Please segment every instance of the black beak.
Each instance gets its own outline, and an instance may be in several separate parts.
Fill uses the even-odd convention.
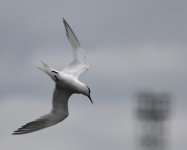
[[[93,105],[93,102],[90,96],[90,94],[88,97],[90,100]]]

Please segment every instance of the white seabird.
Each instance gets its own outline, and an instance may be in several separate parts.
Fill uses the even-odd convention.
[[[52,78],[56,85],[53,95],[52,109],[51,112],[29,123],[28,123],[12,133],[15,135],[16,134],[24,134],[29,133],[43,129],[49,127],[58,123],[62,121],[67,117],[69,113],[68,108],[68,100],[71,95],[75,93],[82,94],[88,97],[92,103],[94,103],[93,102],[90,96],[90,89],[87,85],[83,83],[78,80],[79,75],[89,69],[89,65],[87,61],[86,55],[73,31],[64,18],[63,17],[63,22],[65,27],[66,33],[66,35],[73,49],[74,55],[74,59],[70,64],[65,67],[64,67],[62,71],[58,71],[52,68],[46,64],[42,61],[43,67],[37,67],[44,72]]]

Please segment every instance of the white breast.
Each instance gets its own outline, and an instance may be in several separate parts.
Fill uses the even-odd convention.
[[[86,85],[85,84],[81,82],[77,79],[70,75],[63,73],[62,73],[58,75],[60,81],[59,82],[60,86],[61,86],[74,92],[75,93],[84,93],[86,89]]]

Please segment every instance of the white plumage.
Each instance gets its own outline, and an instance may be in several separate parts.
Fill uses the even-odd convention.
[[[68,100],[71,95],[75,93],[82,94],[88,97],[93,104],[91,97],[90,96],[90,89],[87,85],[83,83],[78,80],[79,75],[89,69],[89,65],[86,58],[85,51],[82,49],[80,44],[78,40],[73,31],[66,21],[67,20],[63,19],[64,27],[65,25],[66,35],[73,49],[74,54],[74,58],[72,62],[68,65],[61,70],[63,71],[58,71],[52,68],[46,64],[42,61],[43,67],[37,67],[41,70],[47,74],[54,80],[56,85],[55,88],[53,95],[53,104],[51,112],[23,126],[14,132],[13,134],[24,134],[32,132],[46,128],[56,124],[62,121],[67,117],[69,113],[68,108]]]

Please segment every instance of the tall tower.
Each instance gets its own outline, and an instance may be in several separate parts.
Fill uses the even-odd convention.
[[[146,92],[142,92],[137,94],[137,106],[135,111],[137,120],[136,128],[138,128],[138,132],[139,131],[137,136],[138,140],[138,149],[143,150],[166,150],[167,148],[167,129],[168,129],[166,121],[167,121],[170,115],[171,108],[171,104],[170,97],[168,93],[156,93]]]

